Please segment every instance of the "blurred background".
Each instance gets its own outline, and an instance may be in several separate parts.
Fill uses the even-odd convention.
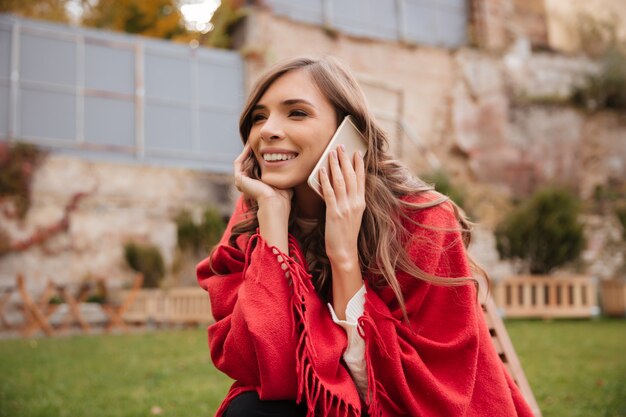
[[[242,104],[254,80],[274,62],[303,54],[336,56],[354,71],[377,118],[389,132],[391,153],[459,204],[476,224],[470,252],[492,279],[491,292],[544,416],[626,416],[626,196],[626,2],[620,0],[111,0],[1,0],[0,9],[0,415],[212,415],[230,382],[211,367],[203,328],[211,321],[207,295],[196,286],[195,267],[220,237],[237,196],[232,179],[232,162],[242,149],[237,126]],[[111,400],[123,405],[111,411]]]

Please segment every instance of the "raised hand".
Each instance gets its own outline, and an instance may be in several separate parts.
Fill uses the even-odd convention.
[[[291,198],[293,194],[293,190],[280,190],[262,182],[262,181],[251,178],[245,173],[246,170],[244,165],[247,159],[255,157],[252,152],[249,144],[246,144],[241,154],[234,160],[234,168],[235,186],[240,191],[248,198],[254,199],[260,204],[269,199],[279,199],[276,201],[286,202],[290,207]]]
[[[320,171],[320,181],[326,206],[326,218],[325,233],[326,253],[331,263],[333,284],[333,303],[338,317],[343,318],[347,302],[362,285],[362,277],[359,265],[358,250],[358,237],[365,208],[365,173],[362,155],[358,153],[353,156],[354,169],[341,145],[337,150],[333,150],[330,155],[329,162],[331,174],[331,179],[325,169]]]
[[[234,164],[235,187],[243,193],[245,197],[256,200],[258,204],[257,218],[259,223],[259,229],[260,233],[269,244],[277,247],[284,252],[288,252],[288,223],[291,207],[291,199],[293,195],[293,189],[284,190],[278,189],[267,184],[259,180],[251,178],[245,173],[245,164],[247,159],[255,157],[252,152],[249,144],[246,144],[241,154],[235,159]]]

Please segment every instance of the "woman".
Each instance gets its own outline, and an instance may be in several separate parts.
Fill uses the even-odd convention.
[[[197,268],[199,284],[209,292],[215,323],[208,328],[210,350],[215,366],[235,380],[217,416],[528,416],[533,415],[495,352],[479,306],[466,246],[469,242],[468,224],[452,202],[412,175],[386,152],[387,139],[368,109],[363,93],[350,72],[335,60],[298,58],[274,67],[257,82],[241,115],[240,131],[245,148],[235,162],[235,185],[243,193],[220,243]],[[340,148],[331,152],[329,171],[321,170],[322,199],[305,182],[340,122],[349,114],[368,142],[366,155],[348,155]]]

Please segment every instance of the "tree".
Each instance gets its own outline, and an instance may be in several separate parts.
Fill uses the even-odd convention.
[[[24,17],[51,21],[63,23],[69,22],[69,17],[65,7],[68,0],[2,0],[0,3],[0,13],[12,13]]]
[[[92,5],[89,0],[82,0],[84,11],[82,22],[84,26],[123,32],[164,39],[174,40],[187,34],[183,17],[177,6],[176,0],[100,0]]]

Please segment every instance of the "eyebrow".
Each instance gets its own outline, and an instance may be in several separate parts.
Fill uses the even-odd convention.
[[[313,104],[305,99],[296,98],[294,99],[289,99],[285,100],[280,103],[283,106],[288,106],[298,104],[304,104],[312,107],[316,109],[318,108]],[[253,111],[256,110],[261,109],[265,109],[268,107],[260,103],[259,105],[258,103],[253,107]]]

